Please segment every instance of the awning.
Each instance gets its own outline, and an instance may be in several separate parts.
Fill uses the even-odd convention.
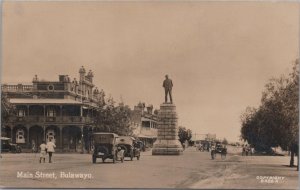
[[[32,98],[25,99],[27,98],[20,99],[16,98],[12,98],[11,100],[10,98],[10,103],[15,104],[63,104],[80,105],[84,103],[81,103],[81,102],[70,99],[30,99]]]

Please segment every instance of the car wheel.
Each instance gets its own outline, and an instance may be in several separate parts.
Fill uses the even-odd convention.
[[[105,158],[102,158],[102,162],[104,163],[105,162]]]
[[[92,158],[92,163],[96,163],[96,157],[94,155]]]

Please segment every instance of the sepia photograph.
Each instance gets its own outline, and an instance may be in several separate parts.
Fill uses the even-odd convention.
[[[299,189],[299,86],[300,2],[294,1],[225,1],[122,0],[39,0],[33,1],[2,0],[0,4],[0,64],[1,88],[0,189],[60,188],[85,189],[240,189]]]

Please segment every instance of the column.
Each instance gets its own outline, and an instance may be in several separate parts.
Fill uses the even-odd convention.
[[[82,153],[85,153],[84,142],[83,128],[84,127],[82,124],[81,129],[81,143],[82,149]]]
[[[43,105],[43,109],[44,119],[46,115],[46,107],[47,106]]]
[[[15,141],[13,142],[13,131],[14,127],[12,125],[11,130],[11,137],[12,143],[16,143]]]
[[[60,117],[62,117],[62,105],[60,105]]]
[[[29,140],[29,129],[28,125],[24,126],[26,127],[26,134],[25,143],[27,148],[31,148],[31,142]]]
[[[63,151],[63,126],[58,126],[59,128],[60,134],[59,139],[60,143],[59,146],[61,150],[62,153]]]
[[[62,122],[63,122],[62,109],[62,107],[64,106],[60,105],[60,117],[59,121]]]
[[[43,139],[46,143],[46,130],[45,132],[46,128],[45,123],[43,126]]]
[[[45,124],[46,120],[46,113],[45,108],[46,110],[45,105],[43,105],[44,116],[43,129],[43,138],[46,143],[46,128]]]
[[[29,105],[27,105],[27,116],[29,116]]]

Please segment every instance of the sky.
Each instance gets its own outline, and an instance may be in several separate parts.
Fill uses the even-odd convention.
[[[12,2],[5,1],[2,7],[2,70],[1,77],[2,83],[30,83],[36,73],[40,79],[51,80],[58,80],[58,75],[63,74],[78,78],[79,68],[83,65],[87,70],[91,69],[94,73],[94,82],[97,87],[104,90],[107,96],[111,95],[118,103],[122,100],[133,108],[139,101],[151,104],[157,109],[164,100],[164,91],[162,84],[166,73],[173,81],[173,96],[179,118],[178,124],[190,129],[196,134],[216,133],[217,137],[235,141],[239,139],[241,123],[240,116],[247,106],[258,107],[264,86],[270,78],[286,74],[290,71],[294,62],[299,55],[299,4],[290,2],[181,2],[94,2]]]

